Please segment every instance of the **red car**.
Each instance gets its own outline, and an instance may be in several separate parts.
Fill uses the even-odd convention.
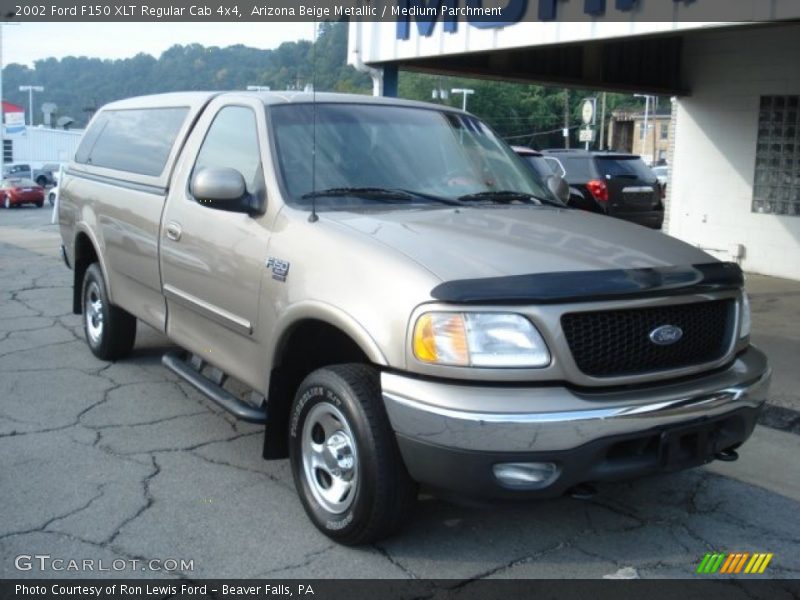
[[[34,204],[38,207],[42,207],[44,203],[44,189],[29,179],[10,178],[2,180],[0,184],[0,198],[6,209],[24,204]]]

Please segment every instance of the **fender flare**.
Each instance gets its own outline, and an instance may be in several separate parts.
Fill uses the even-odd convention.
[[[85,222],[85,221],[81,221],[75,224],[75,232],[73,240],[73,264],[75,269],[77,269],[76,250],[77,252],[77,239],[82,234],[87,236],[95,252],[104,278],[108,299],[113,305],[113,293],[110,283],[104,255],[100,250],[101,246],[92,228]],[[79,290],[75,293],[80,293]]]
[[[270,368],[274,368],[289,335],[298,323],[308,320],[316,320],[338,328],[355,342],[372,363],[387,366],[388,362],[383,352],[372,337],[358,320],[343,310],[333,305],[315,300],[308,300],[294,304],[287,308],[276,322],[273,331],[271,347]]]

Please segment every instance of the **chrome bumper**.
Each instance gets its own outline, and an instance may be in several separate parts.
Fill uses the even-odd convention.
[[[558,386],[525,387],[465,385],[418,379],[392,373],[382,373],[381,380],[384,401],[391,424],[397,434],[413,440],[449,448],[491,452],[532,452],[568,450],[605,437],[642,431],[725,414],[743,408],[760,408],[766,400],[771,374],[766,358],[759,350],[750,346],[728,369],[680,383],[663,382],[659,385],[633,390],[587,393]]]

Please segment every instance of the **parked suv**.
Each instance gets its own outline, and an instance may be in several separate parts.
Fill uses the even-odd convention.
[[[60,186],[59,219],[65,259],[74,271],[73,311],[80,313],[89,349],[102,360],[120,360],[132,351],[139,319],[162,331],[179,347],[164,355],[164,365],[239,418],[265,424],[263,455],[270,460],[288,456],[297,491],[310,520],[330,538],[346,544],[369,543],[393,532],[411,512],[419,484],[453,498],[522,500],[558,496],[600,481],[625,479],[737,458],[737,449],[749,437],[766,398],[770,372],[765,356],[749,343],[750,315],[741,270],[678,240],[624,222],[566,208],[489,127],[472,115],[452,108],[394,99],[335,94],[194,92],[135,98],[106,105],[95,115]]]
[[[563,166],[566,179],[571,186],[578,189],[583,197],[581,202],[577,201],[570,203],[577,208],[604,214],[657,229],[662,228],[664,209],[661,190],[656,176],[637,155],[607,152],[596,152],[580,150],[544,150],[543,155],[557,159]]]

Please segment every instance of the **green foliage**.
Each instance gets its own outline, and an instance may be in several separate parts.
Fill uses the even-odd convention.
[[[4,98],[28,109],[28,93],[17,91],[20,85],[44,85],[45,93],[37,94],[34,118],[37,125],[43,119],[40,109],[42,102],[54,102],[58,107],[58,116],[68,115],[74,119],[76,128],[85,125],[93,109],[115,100],[139,95],[186,90],[220,90],[245,89],[247,85],[268,85],[274,90],[301,89],[313,82],[318,90],[368,93],[372,90],[370,78],[346,64],[347,38],[347,23],[326,23],[321,25],[316,44],[306,41],[289,42],[269,51],[237,45],[224,48],[203,46],[198,44],[170,47],[158,59],[143,53],[128,59],[114,60],[69,56],[59,60],[54,58],[36,61],[33,69],[17,64],[10,64],[3,69]]]
[[[576,147],[582,103],[587,97],[600,96],[599,92],[584,90],[571,90],[567,92],[562,88],[480,79],[473,79],[408,72],[401,72],[399,83],[399,95],[405,98],[445,104],[458,107],[462,107],[462,94],[452,94],[445,100],[432,100],[432,90],[439,89],[449,90],[456,88],[474,89],[475,93],[469,96],[467,110],[487,121],[497,132],[511,143],[539,148],[563,147],[564,108],[565,94],[569,93],[569,113],[572,147]],[[630,96],[610,93],[606,97],[606,115],[608,119],[612,110],[622,104],[636,104]]]
[[[222,90],[245,89],[247,85],[269,86],[274,90],[301,89],[312,83],[316,90],[369,94],[372,86],[369,76],[347,65],[347,22],[327,22],[321,23],[316,42],[301,41],[285,43],[272,50],[263,50],[237,45],[224,48],[203,46],[198,44],[170,47],[158,59],[143,53],[127,59],[113,60],[70,56],[60,59],[51,58],[36,61],[33,69],[17,64],[10,64],[3,69],[5,99],[25,107],[29,104],[26,93],[17,91],[20,85],[43,85],[47,89],[35,99],[38,108],[44,102],[55,102],[58,107],[58,116],[68,115],[74,119],[76,128],[85,125],[95,108],[111,101],[138,95],[187,90]],[[483,118],[512,143],[542,148],[563,146],[564,100],[565,90],[535,85],[401,72],[399,80],[399,96],[430,102],[433,88],[449,90],[455,87],[473,88],[476,92],[468,99],[468,110]],[[578,126],[582,99],[597,93],[572,89],[569,93],[570,119],[573,127]],[[608,114],[616,106],[624,102],[631,104],[631,96],[608,94]],[[461,107],[461,95],[451,95],[445,103]],[[42,114],[37,107],[34,122],[41,123]],[[572,144],[577,146],[577,131],[572,129]]]

